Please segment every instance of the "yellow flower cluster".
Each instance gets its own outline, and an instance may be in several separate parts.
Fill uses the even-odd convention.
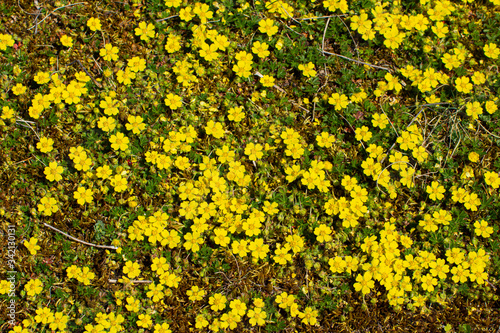
[[[40,323],[43,325],[48,325],[49,328],[54,331],[54,330],[65,331],[70,317],[66,315],[62,312],[52,312],[49,307],[38,307],[36,310],[35,323]],[[15,326],[13,332],[31,332],[30,330],[26,329],[23,330],[21,326]],[[33,324],[27,322],[23,322],[23,326],[28,327]]]
[[[286,146],[285,153],[286,156],[291,156],[295,160],[299,159],[304,155],[305,150],[301,142],[303,140],[299,133],[292,128],[286,128],[282,133],[281,131],[280,137],[283,141]]]
[[[270,13],[276,13],[282,17],[280,18],[287,19],[293,17],[294,9],[293,7],[284,1],[279,0],[277,1],[266,1],[266,8],[269,12]]]
[[[50,91],[46,94],[37,93],[31,101],[32,105],[28,109],[30,116],[35,119],[38,119],[43,111],[49,108],[53,103],[63,107],[65,103],[71,105],[80,103],[82,97],[87,94],[88,90],[85,86],[87,81],[80,78],[79,80],[73,80],[66,86],[59,78],[58,72],[51,75],[49,72],[43,72],[39,71],[34,77],[34,80],[40,85],[44,85],[52,80],[53,83],[49,85]]]
[[[241,51],[236,54],[235,58],[237,61],[236,65],[234,65],[232,69],[236,74],[238,76],[243,78],[247,78],[250,76],[252,68],[253,62],[253,58],[251,54],[244,51]]]
[[[184,60],[176,62],[172,69],[175,74],[177,74],[177,82],[181,83],[184,87],[188,87],[195,83],[199,81],[197,76],[194,74],[193,70],[197,70],[199,74],[201,66],[195,62],[191,63],[188,59],[184,59]]]
[[[109,314],[98,312],[94,320],[96,324],[89,324],[85,325],[85,333],[95,333],[114,332],[118,332],[124,329],[123,323],[125,322],[125,318],[120,314],[115,314],[115,312],[110,312]]]
[[[85,285],[90,285],[90,281],[94,279],[95,278],[95,274],[91,271],[90,271],[89,267],[85,267],[81,268],[75,265],[71,265],[70,267],[66,268],[66,271],[68,279],[76,278],[77,280]]]
[[[349,191],[352,198],[350,201],[345,197],[341,197],[338,199],[329,199],[324,205],[325,212],[329,215],[338,215],[342,220],[342,224],[344,228],[355,227],[358,225],[358,221],[368,210],[364,204],[368,198],[368,191],[357,184],[357,179],[346,175],[342,180],[342,185],[346,191]]]
[[[405,77],[412,81],[412,86],[416,86],[422,93],[428,92],[435,88],[440,84],[447,84],[449,80],[449,76],[441,72],[436,71],[434,68],[428,68],[424,71],[417,69],[413,65],[408,65],[404,68],[400,69],[400,73]]]
[[[430,214],[425,214],[423,218],[419,223],[420,226],[426,231],[430,232],[434,232],[438,230],[438,225],[449,225],[449,223],[452,219],[452,216],[450,212],[442,209],[438,210],[440,211],[435,211],[432,215]]]
[[[73,161],[74,165],[77,170],[86,171],[88,171],[92,165],[92,160],[88,157],[87,153],[84,149],[83,147],[79,146],[77,147],[71,147],[69,156],[72,161]]]
[[[420,13],[415,15],[399,14],[397,10],[387,9],[388,3],[378,3],[371,11],[374,20],[369,19],[369,16],[365,10],[361,10],[359,15],[353,15],[351,18],[351,29],[357,30],[364,40],[373,40],[377,31],[384,37],[384,45],[390,49],[397,49],[408,35],[414,33],[424,33],[431,24],[430,20],[435,22],[431,29],[438,38],[445,38],[449,32],[448,28],[442,21],[456,9],[448,0],[444,1],[436,1],[433,7],[428,9],[427,16]],[[332,11],[339,9],[343,12],[348,11],[347,3],[343,0],[328,0],[323,3],[325,7]]]

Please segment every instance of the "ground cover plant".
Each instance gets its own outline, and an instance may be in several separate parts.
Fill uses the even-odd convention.
[[[500,330],[499,298],[500,144],[499,112],[500,1],[442,0],[396,1],[345,0],[305,1],[201,1],[161,0],[45,1],[11,0],[0,3],[0,63],[2,94],[0,105],[0,218],[4,244],[0,301],[5,314],[0,320],[1,332],[282,332],[399,331],[465,332]]]

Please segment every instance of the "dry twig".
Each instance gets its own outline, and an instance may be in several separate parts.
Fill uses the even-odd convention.
[[[43,225],[59,233],[64,235],[69,238],[77,242],[93,247],[108,249],[116,250],[118,248],[114,246],[100,245],[94,244],[83,241],[68,234],[46,223],[43,223]]]
[[[144,284],[153,283],[153,281],[149,280],[130,280],[130,283],[139,284]],[[118,280],[116,279],[108,279],[108,282],[111,283],[118,283]]]
[[[61,9],[68,7],[69,7],[81,4],[86,4],[86,2],[80,2],[78,3],[70,4],[63,6],[59,7],[55,9],[41,20],[41,21],[34,23],[36,24],[31,27],[27,29],[30,30],[34,29],[33,28],[37,29],[38,25],[42,23],[45,20],[51,15],[58,10]],[[36,29],[35,31],[37,31]]]

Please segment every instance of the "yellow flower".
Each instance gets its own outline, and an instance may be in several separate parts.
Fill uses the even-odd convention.
[[[132,81],[131,80],[136,78],[136,73],[130,70],[131,69],[127,67],[125,70],[126,71],[120,70],[118,71],[116,75],[117,75],[117,80],[119,83],[123,83],[125,85],[130,85]]]
[[[197,252],[200,250],[200,246],[204,241],[199,232],[193,231],[192,233],[188,232],[184,237],[185,243],[184,241],[183,247],[187,249],[185,250],[190,250],[193,252]]]
[[[106,61],[114,61],[118,60],[118,54],[119,50],[118,47],[112,45],[112,44],[109,43],[105,45],[105,47],[100,49],[100,56]]]
[[[181,36],[170,34],[167,39],[167,41],[164,48],[169,53],[173,53],[179,51],[181,48]]]
[[[135,134],[139,134],[141,131],[145,130],[146,126],[143,122],[143,118],[140,116],[128,116],[128,123],[125,125],[128,131],[133,130],[131,131]]]
[[[155,323],[154,330],[155,328],[154,333],[173,333],[171,332],[173,331],[168,328],[170,327],[168,323],[166,323],[158,324],[160,323],[156,324]]]
[[[344,13],[348,11],[348,5],[346,1],[347,0],[324,0],[323,2],[323,6],[329,10],[329,11],[334,12],[338,9],[342,12]]]
[[[213,16],[213,12],[209,10],[209,6],[206,4],[204,4],[196,3],[194,9],[193,8],[193,13],[197,15],[200,19],[201,23],[204,24],[208,21],[207,20],[212,18]]]
[[[252,52],[258,56],[260,58],[264,58],[270,55],[270,53],[268,50],[269,45],[263,42],[262,43],[259,41],[255,41],[253,44],[252,48]]]
[[[196,322],[195,326],[197,329],[201,329],[209,325],[209,323],[207,319],[201,314],[196,316]]]
[[[367,95],[365,91],[361,87],[361,91],[358,92],[351,95],[350,100],[353,103],[359,103],[366,99],[367,97]]]
[[[281,50],[283,48],[284,44],[283,38],[282,40],[281,38],[279,39],[278,40],[275,45],[275,47],[277,50]]]
[[[174,7],[176,8],[180,6],[182,2],[182,0],[165,0],[165,5],[170,8],[170,7]]]
[[[179,15],[180,19],[187,22],[191,21],[194,16],[193,12],[192,7],[188,6],[184,8],[183,8],[179,11]]]
[[[165,104],[173,110],[175,110],[181,107],[182,105],[182,99],[180,96],[169,93],[164,100]]]
[[[444,198],[445,188],[438,183],[440,182],[434,181],[429,185],[427,186],[426,191],[429,195],[430,199],[435,201],[437,200],[441,200]]]
[[[317,321],[318,311],[316,310],[314,310],[310,307],[306,307],[304,311],[304,312],[299,313],[299,317],[302,319],[302,323],[306,324],[307,325],[316,325]]]
[[[6,50],[8,46],[9,47],[12,47],[15,43],[15,41],[10,34],[0,34],[0,50]]]
[[[421,279],[422,289],[426,291],[432,292],[435,288],[433,287],[436,286],[438,282],[436,278],[435,278],[430,274],[425,274]]]
[[[50,162],[48,167],[45,167],[44,172],[48,181],[60,181],[62,178],[61,174],[64,170],[64,168],[63,167],[58,165],[57,162],[53,161],[55,162]]]
[[[455,82],[456,88],[458,92],[468,93],[472,90],[473,86],[470,82],[470,80],[469,78],[464,76],[465,77],[460,77],[455,80]]]
[[[321,243],[326,242],[328,242],[332,240],[332,236],[331,235],[332,231],[331,228],[324,224],[320,224],[319,226],[314,229],[314,233],[317,237],[317,241]]]
[[[479,102],[478,101],[472,102],[474,103],[468,102],[466,105],[466,113],[467,115],[472,117],[472,119],[477,119],[479,114],[480,115],[483,114],[483,110]]]
[[[480,157],[478,153],[474,152],[470,152],[468,156],[469,160],[474,163],[478,162],[479,158]]]
[[[111,147],[115,150],[120,150],[124,151],[128,149],[129,140],[123,133],[119,132],[115,135],[112,135],[109,140],[111,144]]]
[[[144,328],[148,328],[152,326],[153,323],[150,315],[148,314],[140,314],[138,318],[139,320],[135,323],[139,326]]]
[[[189,300],[193,302],[202,300],[204,295],[206,294],[206,291],[202,289],[201,289],[197,286],[192,286],[192,288],[190,290],[186,291],[186,293],[189,298]]]
[[[148,24],[145,22],[140,22],[138,27],[136,28],[135,29],[135,35],[140,37],[141,40],[146,41],[146,42],[155,37],[155,29],[154,25],[150,23]]]
[[[65,331],[66,327],[67,327],[67,323],[69,320],[70,319],[69,316],[63,314],[63,312],[56,312],[54,316],[54,320],[53,321],[50,325],[50,329],[52,330],[56,330],[57,329],[60,331]]]
[[[335,110],[339,111],[345,108],[346,108],[349,103],[349,101],[346,95],[337,93],[333,93],[329,99],[328,98],[328,103],[335,106]]]
[[[430,104],[438,103],[440,102],[440,98],[436,96],[434,95],[436,94],[433,94],[425,98],[426,102]]]
[[[135,313],[139,312],[140,308],[140,301],[132,296],[130,296],[126,298],[127,303],[125,306],[128,311],[135,312]]]
[[[447,33],[449,32],[449,28],[443,23],[445,22],[437,22],[434,24],[436,25],[431,28],[438,38],[445,38]]]
[[[428,154],[423,146],[418,146],[420,147],[415,147],[412,151],[412,156],[416,158],[418,162],[423,163],[427,158],[429,154]]]
[[[131,279],[132,279],[140,275],[140,266],[137,262],[127,261],[126,260],[125,267],[123,267],[123,273],[128,275],[127,276]]]
[[[45,196],[40,200],[40,204],[38,204],[38,210],[46,216],[51,216],[53,212],[54,213],[58,211],[57,201],[54,198]]]
[[[33,296],[37,295],[41,293],[43,289],[43,283],[38,279],[33,279],[28,281],[24,288],[26,291],[28,296]]]
[[[384,114],[374,113],[372,117],[372,124],[374,127],[378,127],[381,129],[383,129],[388,125],[389,121],[386,115]]]
[[[261,326],[265,324],[265,319],[267,316],[266,312],[261,308],[259,307],[254,307],[253,309],[248,311],[247,316],[249,317],[249,321],[252,326],[258,325]]]
[[[384,78],[385,78],[387,82],[386,87],[387,90],[396,90],[396,92],[398,92],[402,89],[402,85],[400,84],[397,76],[396,76],[391,75],[393,74],[387,73]]]
[[[323,132],[315,138],[317,142],[319,147],[331,148],[334,142],[336,141],[335,136],[331,135],[327,132]]]
[[[274,202],[270,203],[269,201],[264,201],[264,206],[263,208],[264,212],[265,212],[270,215],[274,215],[278,213],[280,211],[276,208],[278,207],[278,203]]]
[[[14,110],[8,106],[4,106],[2,109],[2,114],[0,118],[3,119],[12,119],[14,116]]]
[[[44,72],[40,71],[34,76],[34,80],[40,85],[42,85],[49,82],[50,80],[50,73],[48,72]]]
[[[7,280],[0,280],[0,294],[8,294],[11,290],[11,286],[13,290],[15,287],[14,283]]]
[[[486,56],[493,59],[497,59],[498,58],[500,54],[500,50],[497,46],[497,45],[493,43],[490,43],[484,46],[484,51]]]
[[[273,258],[274,261],[281,265],[285,265],[292,260],[292,256],[289,252],[291,248],[287,243],[283,246],[280,245],[282,244],[277,244],[277,248],[276,248],[274,257]]]
[[[148,285],[148,287],[149,291],[147,292],[146,296],[151,299],[156,303],[160,301],[163,297],[164,296],[164,292],[162,291],[164,288],[165,287],[161,284],[156,284],[152,283]]]
[[[298,69],[302,71],[304,76],[308,77],[312,77],[316,75],[317,73],[315,70],[315,65],[311,62],[307,63],[309,64],[299,64]]]
[[[79,187],[74,193],[74,198],[77,200],[78,204],[83,205],[86,203],[91,203],[93,199],[92,194],[93,196],[93,191],[90,189],[86,189],[83,187]]]
[[[473,83],[477,85],[480,85],[486,82],[486,78],[484,74],[476,71],[473,75],[472,78]]]
[[[35,255],[40,248],[39,244],[38,246],[37,244],[38,240],[37,238],[31,237],[29,241],[25,240],[24,242],[24,246],[29,250],[32,255]]]
[[[452,275],[453,273],[452,280],[456,283],[463,283],[467,282],[467,278],[469,277],[470,273],[470,272],[465,266],[461,264],[454,267],[451,270]]]
[[[361,128],[358,128],[355,130],[356,136],[355,135],[356,140],[362,141],[366,141],[365,142],[370,140],[372,136],[372,134],[366,126],[362,126]]]
[[[211,309],[215,311],[220,311],[224,309],[225,309],[227,300],[226,296],[223,295],[219,293],[217,293],[215,294],[209,298],[209,304],[211,305]]]
[[[235,254],[239,255],[241,257],[245,257],[249,251],[248,248],[248,241],[246,240],[240,240],[242,241],[234,240],[231,245],[232,247],[232,253]]]
[[[274,21],[271,19],[261,19],[263,20],[259,21],[259,31],[263,33],[266,33],[269,37],[272,36],[278,32],[278,27],[276,26],[274,26]]]
[[[493,232],[493,228],[490,226],[489,226],[487,221],[483,220],[479,221],[476,221],[474,224],[475,229],[475,233],[477,236],[481,236],[485,238],[488,238]]]
[[[278,303],[279,307],[285,309],[290,307],[295,301],[295,297],[294,295],[290,295],[286,292],[282,292],[281,294],[276,297],[276,302]]]
[[[92,17],[87,21],[87,25],[91,31],[94,31],[101,30],[101,24],[99,19],[97,18]]]
[[[244,107],[233,107],[228,110],[228,118],[230,121],[239,122],[244,119],[245,115],[243,108]]]
[[[491,172],[489,171],[484,174],[485,183],[491,186],[495,189],[499,188],[500,186],[500,177],[498,173],[496,172]]]
[[[102,129],[105,132],[109,132],[115,129],[116,125],[116,123],[115,118],[102,116],[102,117],[99,118],[98,124],[98,128]],[[107,109],[105,110],[109,110],[111,109]]]
[[[118,174],[114,176],[111,181],[111,184],[116,192],[124,192],[127,188],[127,182],[126,178],[124,178],[119,174]]]
[[[491,114],[495,113],[497,111],[498,107],[495,103],[495,101],[487,101],[485,104],[485,108],[488,113]]]
[[[465,208],[472,211],[477,211],[477,206],[481,204],[481,202],[477,194],[473,193],[467,193],[464,198],[463,200]]]
[[[262,153],[263,147],[261,144],[255,144],[251,142],[250,143],[249,142],[245,148],[245,149],[244,153],[248,156],[251,161],[255,161],[262,158],[263,156],[263,151]]]
[[[264,87],[273,87],[275,83],[275,79],[271,76],[267,75],[263,75],[260,79],[260,81]]]
[[[47,153],[53,150],[53,146],[52,148],[54,141],[50,138],[42,137],[38,143],[37,144],[37,148],[43,153]]]
[[[214,231],[215,236],[214,241],[217,245],[221,245],[219,246],[225,247],[229,244],[230,240],[231,239],[227,236],[227,232],[225,229],[221,228],[215,228]]]
[[[219,56],[220,55],[216,52],[218,48],[216,44],[212,44],[210,45],[206,43],[202,43],[200,51],[200,56],[206,60],[207,61],[209,61],[216,60]]]
[[[73,45],[73,41],[72,37],[69,36],[65,34],[61,36],[60,39],[61,44],[66,47],[71,47]]]
[[[71,266],[66,268],[67,276],[70,279],[80,275],[81,273],[81,269],[75,265],[71,265]]]
[[[264,259],[266,257],[269,250],[269,245],[265,244],[264,245],[264,241],[262,238],[258,238],[250,242],[249,247],[248,247],[251,252],[252,250],[252,254],[254,262],[256,262],[260,257],[260,259]]]
[[[25,92],[27,88],[23,84],[19,83],[18,83],[12,88],[12,92],[17,96],[25,93]]]
[[[38,323],[46,324],[54,321],[54,315],[48,307],[43,307],[45,308],[37,308],[36,311],[35,321]]]
[[[209,121],[208,121],[206,127],[205,125],[205,130],[207,135],[211,135],[219,139],[223,137],[224,135],[224,130],[222,124],[219,122],[215,122],[211,120]]]
[[[91,280],[95,278],[95,274],[94,273],[90,271],[89,267],[83,267],[83,269],[81,269],[80,274],[76,276],[77,280],[85,285],[89,285]]]

